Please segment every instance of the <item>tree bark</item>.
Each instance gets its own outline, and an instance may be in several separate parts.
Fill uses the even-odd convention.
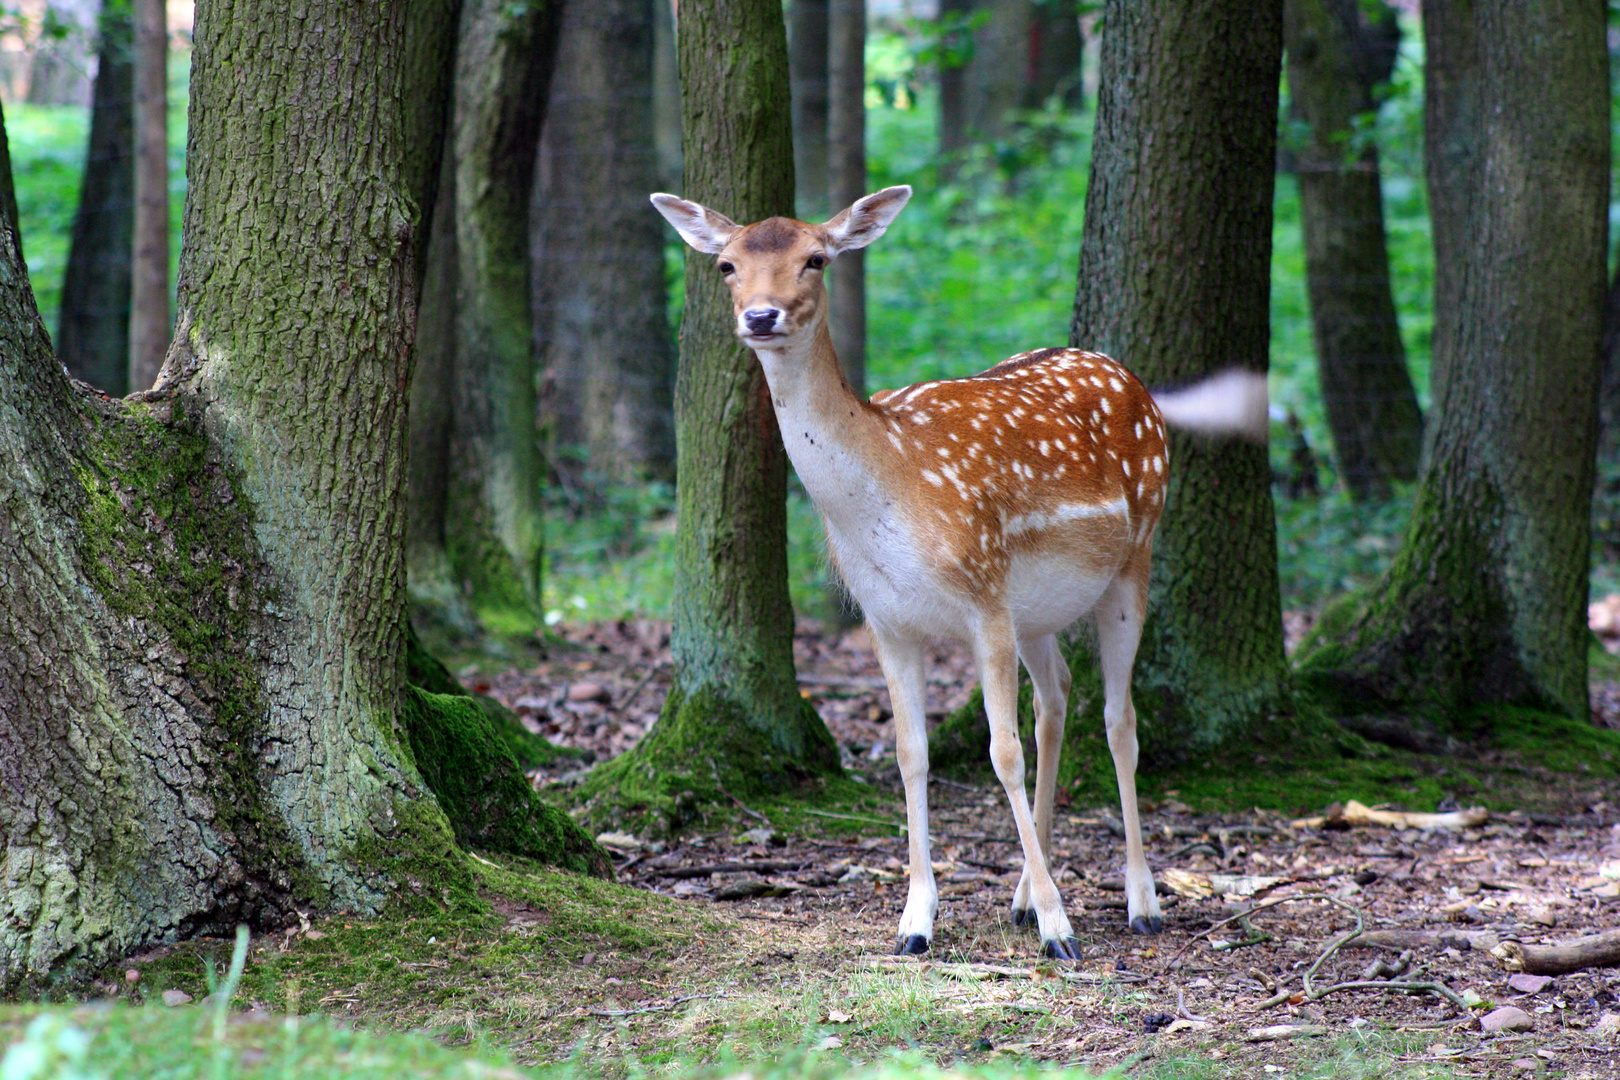
[[[245,921],[274,926],[302,910],[374,912],[393,904],[439,905],[471,897],[473,883],[457,835],[602,871],[599,851],[534,800],[509,754],[496,752],[482,709],[407,686],[402,552],[405,403],[414,309],[416,201],[427,179],[410,175],[404,43],[430,22],[429,40],[451,42],[451,4],[237,3],[222,0],[199,9],[193,60],[186,245],[181,262],[179,331],[157,388],[118,403],[74,389],[52,356],[13,243],[0,246],[0,573],[7,585],[0,630],[0,988],[59,985],[133,950]],[[447,792],[448,820],[416,765],[422,760]]]
[[[963,152],[971,142],[968,118],[968,94],[966,66],[973,52],[973,40],[968,28],[975,0],[939,0],[937,19],[938,25],[937,63],[939,86],[939,116],[937,128],[938,149],[943,179],[949,181]]]
[[[64,278],[57,341],[58,354],[72,375],[115,397],[123,397],[129,386],[132,248],[134,225],[134,139],[133,24],[128,4],[108,4],[102,15],[86,165]]]
[[[1034,14],[1031,0],[975,0],[975,7],[987,17],[973,33],[973,49],[963,71],[966,106],[964,120],[970,140],[993,143],[1006,139],[1011,129],[1015,111],[1025,106],[1029,91],[1031,71],[1030,43]]]
[[[866,0],[830,0],[829,11],[828,205],[830,214],[842,211],[867,193],[867,170],[865,136],[865,72]],[[830,269],[828,327],[845,377],[858,395],[864,395],[866,382],[866,297],[865,250],[859,249],[843,253]]]
[[[1333,627],[1307,665],[1316,680],[1348,698],[1347,708],[1402,708],[1418,723],[1453,731],[1466,715],[1500,704],[1586,716],[1586,601],[1600,340],[1606,283],[1608,144],[1608,64],[1602,7],[1550,0],[1532,4],[1479,0],[1460,23],[1436,20],[1427,27],[1438,57],[1458,55],[1451,31],[1475,45],[1481,64],[1473,110],[1442,100],[1433,111],[1477,128],[1432,133],[1441,145],[1473,144],[1481,172],[1474,201],[1447,251],[1464,262],[1444,269],[1452,285],[1441,294],[1437,267],[1436,345],[1444,323],[1453,361],[1468,363],[1466,379],[1455,366],[1446,380],[1431,450],[1405,539],[1384,582],[1346,627]],[[1438,3],[1425,16],[1461,14]]]
[[[547,120],[541,139],[533,208],[534,338],[543,388],[542,411],[554,450],[551,464],[568,482],[594,492],[605,486],[673,478],[675,453],[673,407],[675,356],[668,318],[663,222],[648,210],[647,197],[657,183],[656,147],[653,140],[654,0],[601,0],[564,6]]]
[[[456,250],[454,425],[450,451],[447,544],[451,561],[481,625],[501,632],[527,634],[539,625],[542,542],[542,465],[538,446],[536,385],[531,335],[528,220],[538,142],[548,102],[545,90],[554,56],[559,5],[510,5],[501,0],[469,0],[462,11],[455,77],[453,134]]]
[[[171,337],[167,109],[167,68],[168,46],[164,0],[132,0],[135,38],[134,71],[134,136],[135,140],[133,261],[131,279],[129,345],[129,387],[138,390],[151,388],[164,361]]]
[[[732,303],[712,257],[689,251],[676,404],[679,471],[672,688],[657,724],[636,748],[593,772],[581,794],[593,803],[592,820],[667,829],[689,825],[705,808],[758,794],[779,795],[806,778],[840,774],[836,747],[825,726],[796,691],[791,650],[793,617],[786,584],[785,503],[786,460],[761,368],[733,333]],[[792,214],[794,195],[785,31],[778,0],[742,0],[724,5],[683,4],[678,28],[686,171],[684,194],[741,222]]]
[[[1307,132],[1295,151],[1294,171],[1299,185],[1306,255],[1306,273],[1322,394],[1342,480],[1355,501],[1387,499],[1393,482],[1416,480],[1422,444],[1422,416],[1406,365],[1391,286],[1377,149],[1371,144],[1352,152],[1356,118],[1377,111],[1373,90],[1390,77],[1400,36],[1393,13],[1385,8],[1377,21],[1369,21],[1358,0],[1285,0],[1285,30],[1291,110]]]
[[[1023,107],[1038,110],[1055,97],[1064,109],[1079,111],[1084,107],[1084,88],[1082,82],[1082,67],[1084,40],[1080,26],[1077,0],[1045,0],[1034,5],[1030,33],[1029,77],[1024,94]]]
[[[1219,0],[1191,9],[1176,0],[1112,1],[1106,6],[1098,113],[1070,343],[1119,358],[1151,386],[1181,385],[1234,365],[1262,373],[1268,368],[1270,243],[1278,80],[1281,58],[1281,1]],[[1252,731],[1278,703],[1285,681],[1269,465],[1265,447],[1242,441],[1212,442],[1172,430],[1168,498],[1157,536],[1149,618],[1137,660],[1135,686],[1154,721],[1145,727],[1148,756],[1210,746]]]
[[[820,220],[833,212],[828,201],[831,189],[829,177],[830,40],[829,35],[829,0],[792,0],[789,6],[789,53],[797,216],[804,220]]]

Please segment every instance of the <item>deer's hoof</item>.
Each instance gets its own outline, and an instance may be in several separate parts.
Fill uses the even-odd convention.
[[[1155,915],[1153,916],[1137,916],[1130,921],[1130,929],[1135,933],[1147,935],[1155,935],[1161,932],[1163,928],[1163,920],[1161,916]]]
[[[1021,926],[1034,927],[1038,925],[1037,914],[1033,908],[1013,908],[1012,913],[1012,921],[1015,926]]]
[[[1049,958],[1063,960],[1080,960],[1079,943],[1072,937],[1060,937],[1043,942],[1043,954]]]
[[[921,955],[927,953],[929,949],[929,939],[921,934],[915,934],[899,939],[894,955]]]

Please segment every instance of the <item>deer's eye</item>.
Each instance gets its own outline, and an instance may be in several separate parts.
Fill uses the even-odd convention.
[[[817,253],[809,257],[806,264],[808,268],[818,270],[824,268],[828,261],[825,255]]]
[[[719,270],[723,276],[729,276],[734,272],[735,268],[732,263],[725,261],[721,261],[718,265]]]

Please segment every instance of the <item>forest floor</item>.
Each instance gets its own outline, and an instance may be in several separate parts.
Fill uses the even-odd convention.
[[[622,882],[700,908],[733,931],[700,939],[656,966],[591,955],[601,978],[574,986],[556,1030],[517,1050],[520,1057],[654,1062],[673,1038],[724,1048],[727,1027],[765,1031],[798,1025],[810,1047],[868,1061],[906,1045],[942,1063],[1011,1058],[1168,1076],[1197,1060],[1199,1076],[1344,1075],[1613,1077],[1620,1074],[1620,968],[1590,968],[1550,977],[1510,973],[1491,951],[1502,942],[1557,943],[1620,927],[1620,781],[1549,776],[1548,795],[1533,811],[1490,805],[1486,821],[1468,828],[1322,827],[1269,812],[1197,813],[1169,791],[1142,803],[1149,860],[1159,881],[1167,929],[1152,939],[1127,933],[1118,881],[1123,852],[1113,809],[1059,805],[1052,863],[1084,956],[1077,964],[1042,962],[1034,934],[1010,925],[1007,909],[1022,860],[1003,795],[996,788],[936,778],[931,787],[933,851],[942,904],[929,957],[890,957],[905,886],[906,843],[898,830],[875,821],[866,835],[784,836],[764,823],[667,841],[610,836]],[[570,644],[524,670],[460,673],[472,689],[496,696],[552,741],[604,758],[626,750],[654,722],[668,682],[668,627],[648,620],[570,630]],[[835,635],[804,625],[795,642],[801,685],[840,743],[848,766],[901,805],[886,690],[861,631]],[[965,701],[974,677],[963,651],[940,646],[930,663],[932,716]],[[1359,921],[1385,944],[1335,946]],[[1352,984],[1369,982],[1440,986],[1406,992]],[[1594,700],[1620,700],[1610,687]]]

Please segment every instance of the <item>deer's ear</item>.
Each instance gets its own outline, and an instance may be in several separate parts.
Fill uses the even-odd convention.
[[[650,197],[656,209],[676,230],[685,242],[698,251],[710,254],[718,254],[741,228],[726,217],[699,204],[666,193],[654,193]]]
[[[886,188],[862,198],[823,225],[831,254],[866,247],[881,237],[912,196],[912,187],[905,185]]]

